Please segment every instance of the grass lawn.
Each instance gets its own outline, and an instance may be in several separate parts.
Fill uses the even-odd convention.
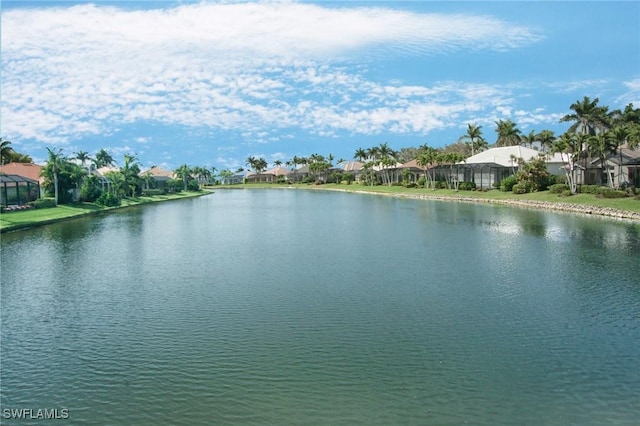
[[[407,188],[400,186],[388,186],[384,185],[374,186],[368,186],[357,184],[326,184],[317,186],[306,184],[296,184],[292,185],[280,184],[244,184],[226,186],[226,188],[283,188],[288,187],[314,189],[343,190],[353,192],[370,192],[384,194],[415,196],[427,196],[457,198],[475,198],[488,200],[523,201],[535,201],[540,202],[574,204],[602,208],[607,208],[631,212],[640,213],[640,200],[631,197],[615,199],[598,198],[592,194],[578,194],[567,197],[561,197],[556,194],[551,194],[547,191],[525,194],[515,194],[511,192],[504,192],[497,190],[491,190],[486,192],[478,191],[458,191],[443,189],[435,190],[419,188]]]
[[[121,205],[117,207],[104,207],[91,203],[81,203],[66,205],[60,205],[54,208],[34,209],[7,212],[0,214],[0,232],[4,232],[17,229],[55,222],[69,218],[76,217],[88,214],[94,214],[111,210],[150,203],[194,197],[208,194],[207,190],[202,192],[183,192],[176,194],[172,194],[153,196],[147,196],[130,199],[123,199]]]

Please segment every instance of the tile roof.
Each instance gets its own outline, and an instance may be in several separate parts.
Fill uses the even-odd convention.
[[[7,175],[17,175],[25,177],[34,180],[38,181],[42,181],[43,179],[41,176],[43,166],[31,163],[17,163],[13,162],[0,166],[0,172],[1,172]]]

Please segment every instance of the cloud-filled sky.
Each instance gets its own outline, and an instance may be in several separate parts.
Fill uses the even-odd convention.
[[[356,149],[387,143],[394,149],[425,144],[437,147],[455,142],[465,131],[467,123],[479,123],[488,142],[496,141],[495,120],[512,119],[524,133],[548,129],[561,133],[569,126],[558,121],[574,102],[588,95],[613,109],[629,104],[640,105],[640,3],[636,1],[612,2],[586,2],[284,1],[101,1],[3,1],[1,8],[1,134],[19,151],[44,160],[47,147],[60,147],[68,155],[81,150],[93,153],[104,147],[121,163],[123,153],[135,153],[144,166],[159,165],[171,169],[183,164],[235,169],[243,166],[248,155],[264,156],[270,162],[318,153],[351,160]]]

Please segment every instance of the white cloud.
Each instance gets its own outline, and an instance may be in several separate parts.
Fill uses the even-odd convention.
[[[627,93],[624,94],[615,100],[620,104],[625,105],[632,103],[637,109],[640,105],[640,77],[628,81],[624,81],[623,84],[627,89]]]
[[[429,87],[394,84],[382,86],[345,67],[350,58],[383,54],[435,54],[458,49],[506,50],[536,41],[541,37],[525,27],[515,26],[488,16],[419,14],[379,7],[351,7],[333,8],[293,2],[208,3],[153,10],[130,10],[92,5],[7,10],[2,15],[2,125],[3,133],[59,145],[92,134],[105,134],[122,125],[142,121],[196,127],[240,129],[255,135],[267,129],[303,128],[317,134],[334,135],[336,131],[373,134],[383,131],[421,133],[446,125],[448,113],[482,109],[495,98],[503,98],[494,87],[478,85],[461,89],[454,84],[442,84]],[[273,137],[256,137],[255,142],[268,143]]]

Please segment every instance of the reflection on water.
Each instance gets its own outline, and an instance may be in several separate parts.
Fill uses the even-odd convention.
[[[639,225],[626,222],[495,206],[291,190],[238,190],[67,222],[3,236],[1,257],[2,408],[69,408],[71,424],[157,424],[159,416],[171,424],[289,423],[432,424],[631,424],[640,417],[640,347]]]

